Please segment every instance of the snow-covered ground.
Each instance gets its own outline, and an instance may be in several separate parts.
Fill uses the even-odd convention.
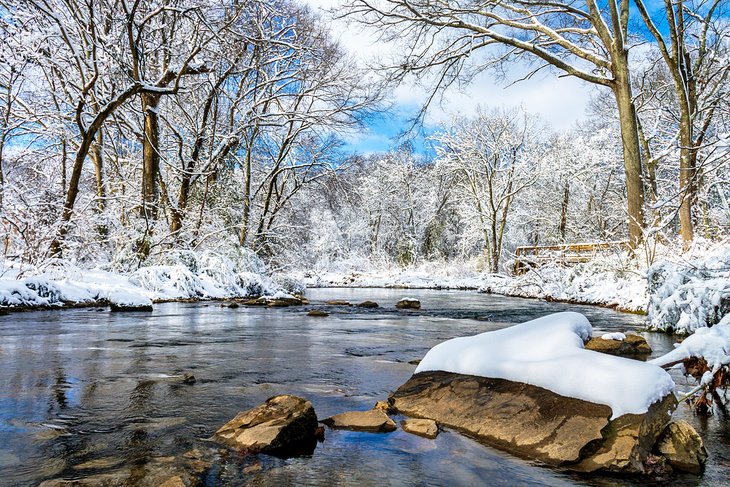
[[[369,265],[359,262],[349,263],[345,262],[322,271],[294,272],[295,276],[310,287],[379,287],[457,289],[477,289],[483,292],[529,298],[535,298],[612,307],[624,311],[648,313],[648,327],[655,330],[689,334],[696,329],[714,325],[730,313],[730,242],[710,243],[699,241],[690,251],[683,254],[672,248],[660,248],[655,263],[648,268],[640,263],[641,255],[631,260],[625,253],[600,254],[590,261],[567,266],[559,264],[545,265],[516,276],[478,272],[474,263],[465,262],[458,265],[432,262],[405,268],[393,265]]]
[[[592,327],[584,315],[572,312],[565,312],[546,316],[511,327],[474,336],[455,338],[441,343],[430,350],[417,367],[416,372],[441,371],[503,379],[535,385],[565,396],[610,406],[614,418],[629,413],[639,414],[647,411],[649,406],[673,391],[675,386],[671,376],[659,366],[584,349],[584,343],[592,334]]]
[[[197,253],[188,252],[170,255],[164,263],[142,267],[131,272],[117,272],[101,269],[83,269],[65,262],[52,262],[40,268],[4,261],[0,281],[0,306],[13,307],[58,306],[77,304],[111,303],[121,306],[150,306],[153,301],[239,297],[273,295],[284,290],[301,291],[301,286],[289,278],[278,282],[265,274],[265,266],[252,255],[243,261],[235,262],[229,258],[210,252]]]
[[[615,307],[629,311],[645,311],[648,301],[646,293],[646,281],[640,272],[627,270],[624,256],[608,255],[589,262],[567,267],[560,265],[543,266],[518,276],[477,272],[474,266],[467,263],[457,266],[449,264],[428,263],[404,269],[396,266],[384,266],[380,268],[339,269],[319,272],[311,271],[294,273],[297,277],[310,287],[382,287],[450,289],[471,289],[510,296],[548,299]]]

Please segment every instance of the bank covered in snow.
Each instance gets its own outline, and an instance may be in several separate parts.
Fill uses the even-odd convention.
[[[474,263],[455,264],[428,262],[406,268],[391,266],[344,265],[322,270],[299,271],[294,274],[309,287],[376,287],[418,289],[463,289],[519,297],[544,299],[605,306],[633,312],[644,312],[647,306],[646,279],[640,271],[628,272],[624,255],[604,255],[592,261],[570,266],[556,264],[543,266],[519,275],[493,274],[476,271]]]
[[[83,269],[64,262],[53,262],[40,268],[5,261],[0,279],[0,307],[37,307],[94,304],[109,304],[125,307],[149,306],[155,301],[186,299],[213,299],[272,295],[294,285],[293,291],[301,291],[302,287],[288,280],[278,281],[268,276],[264,264],[252,255],[238,262],[224,256],[210,252],[197,253],[187,252],[170,254],[164,262],[139,268],[130,272],[116,272],[103,268]]]

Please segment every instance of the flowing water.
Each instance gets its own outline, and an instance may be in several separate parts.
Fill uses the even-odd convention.
[[[446,339],[497,329],[553,312],[572,310],[586,314],[597,331],[629,331],[641,326],[643,318],[600,308],[454,291],[371,289],[312,289],[306,294],[313,304],[303,308],[221,307],[219,303],[159,304],[152,313],[111,313],[106,309],[89,308],[16,313],[0,317],[0,485],[35,485],[48,478],[79,478],[174,456],[205,444],[214,431],[232,417],[276,394],[291,393],[311,399],[319,418],[354,409],[368,409],[406,381],[416,367],[407,362],[421,358],[429,348]],[[375,434],[326,430],[326,439],[310,457],[283,459],[270,457],[236,458],[236,454],[218,459],[203,480],[208,485],[627,485],[627,479],[570,475],[520,460],[447,430],[432,441],[402,432]],[[730,429],[721,413],[706,419],[697,418],[682,405],[677,415],[690,421],[705,439],[711,457],[704,477],[680,476],[671,485],[728,485]],[[306,311],[334,298],[358,302],[368,299],[378,301],[382,308],[328,307],[329,318],[306,317]],[[672,339],[663,335],[645,333],[657,356],[672,348]],[[392,304],[405,295],[421,299],[421,311],[397,311]],[[183,384],[179,376],[190,372],[198,379],[193,385]]]

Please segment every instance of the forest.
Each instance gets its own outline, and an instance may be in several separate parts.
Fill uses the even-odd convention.
[[[12,486],[214,487],[229,485],[728,485],[730,350],[730,1],[718,0],[0,0],[0,438],[0,484]]]
[[[213,248],[224,253],[249,248],[276,269],[324,268],[338,261],[382,262],[404,266],[423,261],[470,261],[491,272],[500,272],[516,246],[593,241],[630,241],[631,248],[690,247],[696,239],[723,240],[730,225],[728,50],[727,4],[719,1],[681,2],[653,12],[641,1],[629,12],[600,9],[590,0],[583,11],[563,3],[503,2],[488,16],[475,3],[454,11],[423,1],[353,2],[336,13],[350,23],[378,28],[386,38],[408,44],[410,49],[372,67],[339,45],[322,14],[294,1],[157,0],[27,0],[2,2],[0,70],[0,199],[4,257],[37,265],[59,257],[83,265],[105,263],[122,272],[160,261],[169,250]],[[453,114],[453,123],[419,127],[430,150],[415,152],[405,136],[387,153],[358,153],[344,142],[389,110],[388,90],[414,76],[429,85],[435,96],[484,69],[504,69],[517,62],[575,77],[597,86],[585,119],[570,130],[556,131],[527,107],[481,107],[472,115]],[[673,22],[654,23],[662,15]]]

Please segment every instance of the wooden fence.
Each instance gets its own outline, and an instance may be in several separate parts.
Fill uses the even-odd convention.
[[[531,268],[539,267],[548,263],[558,263],[564,265],[570,265],[591,260],[598,254],[604,252],[622,250],[628,247],[629,241],[617,241],[615,242],[585,243],[556,245],[534,246],[525,246],[517,247],[515,254],[515,259],[513,270],[515,275],[523,274]]]

